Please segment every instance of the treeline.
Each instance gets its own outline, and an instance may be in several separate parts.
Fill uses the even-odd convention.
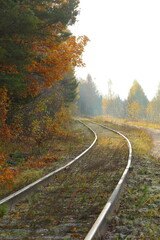
[[[77,101],[78,109],[80,113],[80,114],[85,115],[94,116],[103,114],[102,113],[102,97],[99,93],[93,80],[91,76],[92,75],[88,75],[86,80],[80,80],[79,87],[79,97]]]
[[[140,85],[137,81],[134,81],[129,91],[128,96],[126,100],[121,100],[119,96],[115,96],[114,94],[108,95],[103,101],[103,106],[104,114],[106,114],[110,115],[114,117],[123,118],[128,118],[134,120],[142,119],[146,119],[147,113],[148,112],[146,112],[149,101]]]
[[[103,97],[99,94],[93,81],[91,76],[89,74],[87,78],[88,79],[80,81],[79,90],[79,94],[80,96],[78,100],[78,104],[79,112],[83,115],[95,116],[98,115],[106,115],[118,118],[129,119],[136,121],[139,120],[146,120],[154,122],[160,122],[160,115],[159,111],[160,107],[160,85],[155,96],[152,101],[149,101],[143,89],[138,81],[134,81],[129,91],[128,96],[126,100],[122,100],[119,96],[115,95],[112,90],[112,82],[108,80],[108,92],[107,96]]]
[[[70,32],[69,26],[75,23],[79,8],[78,9],[79,0],[18,0],[0,0],[0,188],[10,187],[16,174],[16,170],[9,166],[7,158],[10,156],[18,155],[22,162],[27,161],[28,169],[39,164],[44,166],[46,160],[39,156],[46,155],[50,145],[54,145],[54,139],[61,139],[66,141],[70,134],[69,129],[71,118],[69,112],[69,107],[77,95],[77,90],[78,84],[74,72],[74,67],[80,67],[84,65],[81,57],[88,40],[87,36],[81,36],[77,38]],[[32,156],[31,158],[24,159],[23,156]],[[27,171],[25,166],[22,171]],[[16,161],[11,159],[12,163]]]
[[[77,81],[74,74],[74,67],[78,67],[83,66],[83,62],[81,56],[88,39],[85,35],[77,38],[69,31],[69,26],[75,23],[78,12],[78,8],[79,0],[32,0],[34,1],[26,0],[21,1],[11,0],[0,0],[0,92],[0,141],[4,141],[25,135],[40,139],[48,136],[44,132],[55,131],[55,127],[51,128],[58,112],[63,111],[74,100],[77,93]]]

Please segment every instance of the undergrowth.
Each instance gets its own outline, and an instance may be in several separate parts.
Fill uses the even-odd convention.
[[[57,168],[62,163],[69,161],[64,159],[64,155],[68,153],[77,151],[81,152],[81,145],[83,149],[84,141],[84,129],[80,123],[78,125],[76,122],[72,121],[68,129],[64,130],[68,133],[64,136],[66,137],[57,136],[44,142],[44,144],[41,144],[40,149],[38,153],[28,152],[30,150],[27,145],[23,142],[19,143],[12,143],[5,144],[6,147],[4,152],[4,144],[0,144],[0,151],[4,153],[2,157],[4,164],[1,164],[0,169],[3,171],[0,180],[3,176],[4,181],[1,181],[0,188],[0,193],[1,199],[10,193],[11,193],[25,186]],[[90,133],[88,136],[86,134],[86,144],[91,142],[92,136]],[[4,169],[4,165],[6,170],[6,175]],[[7,152],[9,154],[4,154]]]

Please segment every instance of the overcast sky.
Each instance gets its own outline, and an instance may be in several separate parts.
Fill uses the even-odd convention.
[[[90,73],[95,81],[99,90],[105,95],[107,92],[107,82],[110,78],[113,83],[113,91],[122,98],[127,98],[128,92],[133,83],[134,79],[138,81],[144,90],[149,99],[153,98],[157,90],[160,79],[160,0],[80,0],[80,14],[78,17],[78,21],[71,29],[75,35],[87,35],[90,39],[90,40],[83,56],[84,61],[86,64],[86,68],[76,70],[77,77],[86,78],[87,73]]]

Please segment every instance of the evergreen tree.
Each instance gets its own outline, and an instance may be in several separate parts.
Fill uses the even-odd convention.
[[[66,1],[60,0],[48,0],[44,1],[40,0],[32,0],[34,1],[26,0],[21,1],[11,0],[0,0],[0,60],[0,88],[3,87],[7,88],[12,95],[20,92],[24,92],[27,85],[26,77],[27,71],[27,67],[31,62],[34,58],[40,57],[42,58],[44,56],[35,56],[31,51],[33,41],[37,42],[41,39],[45,40],[49,36],[51,36],[52,31],[54,35],[54,41],[58,42],[63,41],[72,34],[67,30],[67,26],[73,24],[75,21],[78,13],[77,9],[79,1],[77,0],[70,0]]]
[[[79,112],[82,114],[92,116],[101,115],[102,113],[102,98],[99,94],[95,85],[92,79],[91,75],[88,75],[86,81],[82,80],[80,81],[79,88],[79,95],[78,104]]]
[[[69,103],[73,102],[77,95],[78,82],[77,81],[75,77],[73,72],[69,72],[71,73],[67,73],[65,78],[64,79],[60,81],[60,85],[62,86],[62,92],[64,100],[64,102],[67,104],[65,105],[69,105]]]

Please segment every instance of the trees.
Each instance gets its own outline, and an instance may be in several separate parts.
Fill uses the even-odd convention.
[[[139,117],[141,110],[140,106],[136,101],[134,102],[128,103],[128,114],[129,118],[131,118],[133,120],[138,120],[139,118]]]
[[[0,19],[0,40],[1,46],[0,51],[1,55],[0,74],[0,87],[3,88],[5,87],[10,93],[23,91],[21,90],[26,87],[25,80],[24,81],[25,75],[25,66],[30,62],[29,60],[32,55],[29,50],[30,48],[29,40],[33,39],[38,28],[39,22],[38,18],[35,16],[33,11],[29,8],[24,7],[20,2],[11,0],[1,0]]]
[[[10,117],[14,114],[17,107],[26,104],[30,101],[33,101],[34,97],[41,93],[44,88],[52,88],[54,83],[63,79],[66,72],[72,72],[75,66],[83,66],[81,55],[88,40],[87,36],[82,36],[77,38],[68,30],[68,26],[75,22],[78,11],[78,0],[48,0],[44,1],[40,0],[26,0],[22,1],[10,0],[0,0],[1,5],[0,14],[0,38],[1,46],[0,50],[1,54],[0,75],[0,91],[7,93],[6,100],[7,98],[8,105],[3,104],[2,98],[0,99],[1,103],[0,104],[6,107],[5,113],[9,111]]]
[[[27,0],[23,1],[7,0],[1,0],[2,6],[0,12],[0,16],[1,52],[0,86],[8,89],[13,95],[13,92],[19,93],[20,91],[24,93],[28,92],[33,96],[37,90],[39,92],[38,85],[42,87],[50,86],[53,82],[63,78],[62,73],[69,70],[70,65],[77,66],[82,66],[82,61],[80,56],[88,39],[85,37],[80,37],[77,39],[68,31],[67,26],[72,24],[75,22],[78,11],[77,9],[79,1],[75,0],[71,0],[65,1],[61,0],[51,1],[53,0],[43,1],[38,0],[32,1]]]
[[[40,154],[40,146],[49,143],[55,136],[68,137],[69,110],[63,106],[68,106],[74,99],[77,93],[76,89],[78,85],[74,75],[74,66],[84,66],[81,56],[88,39],[85,35],[77,38],[69,31],[68,26],[73,24],[76,20],[79,0],[0,0],[0,55],[0,143],[7,141],[11,143],[24,143],[32,154]],[[0,168],[6,160],[5,157],[0,163]],[[1,170],[6,173],[4,166]]]
[[[132,86],[129,91],[127,100],[122,101],[120,97],[115,95],[112,90],[112,82],[110,79],[108,82],[108,92],[107,96],[103,99],[103,113],[115,117],[122,118],[126,118],[128,117],[135,120],[141,119],[146,117],[146,110],[149,102],[142,88],[138,82],[136,81],[134,81]]]
[[[108,91],[107,95],[103,100],[103,113],[114,117],[120,118],[124,118],[125,116],[125,111],[124,102],[122,101],[120,97],[115,95],[112,89],[112,82],[110,79],[108,82]]]
[[[79,86],[79,92],[78,107],[79,111],[81,114],[93,116],[100,115],[102,114],[102,98],[99,94],[93,81],[91,75],[88,74],[86,81],[85,80],[81,80]]]
[[[111,99],[108,99],[107,97],[103,99],[103,113],[114,117],[120,118],[124,118],[125,116],[125,105],[124,100],[123,102],[119,96],[115,96]]]
[[[160,85],[159,83],[158,89],[156,95],[153,99],[148,105],[147,110],[147,118],[148,120],[154,122],[158,122],[159,124],[160,120],[160,111],[159,113],[160,105]]]
[[[131,109],[132,109],[134,113],[136,110],[135,108],[137,105],[137,109],[136,118],[141,118],[141,119],[146,117],[146,109],[149,102],[142,88],[138,82],[139,81],[134,81],[132,86],[129,92],[127,100],[128,104],[128,116],[134,116],[130,113],[132,112]]]
[[[68,72],[70,73],[67,73],[63,80],[60,81],[60,83],[62,87],[62,91],[64,102],[68,107],[69,102],[70,103],[73,102],[76,97],[78,93],[78,89],[77,91],[78,85],[78,81],[77,81],[73,72]]]

